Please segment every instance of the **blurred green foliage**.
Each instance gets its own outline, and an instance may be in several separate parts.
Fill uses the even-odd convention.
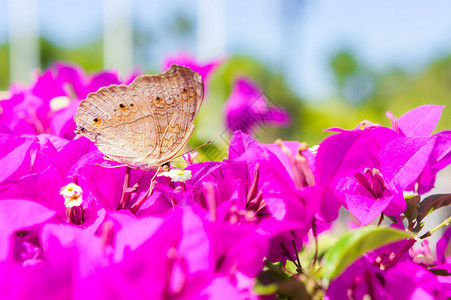
[[[303,101],[295,95],[285,83],[282,76],[274,73],[257,61],[247,57],[239,56],[235,56],[222,63],[214,73],[211,79],[207,84],[207,91],[200,117],[204,115],[209,115],[208,123],[212,123],[214,120],[218,121],[218,113],[221,109],[231,93],[235,80],[240,77],[248,77],[253,79],[262,89],[270,105],[279,105],[291,113],[293,124],[288,127],[273,127],[263,124],[256,134],[261,142],[273,142],[275,138],[289,139],[297,134],[299,127],[302,127],[302,123],[295,123],[300,119],[303,105]],[[225,130],[224,122],[221,122],[220,127],[215,128],[216,132]],[[223,120],[224,116],[219,116]],[[205,124],[206,129],[209,126]]]
[[[375,83],[374,93],[365,104],[366,104],[381,115],[385,115],[385,111],[390,110],[397,116],[398,116],[411,109],[420,105],[426,104],[447,105],[448,107],[444,109],[443,114],[436,131],[447,129],[451,129],[451,54],[432,63],[422,72],[415,75],[409,75],[399,70],[394,70],[386,74],[381,74],[374,77]]]
[[[2,90],[6,90],[8,89],[9,81],[9,51],[8,44],[2,44],[4,45],[0,45],[0,91]]]
[[[40,38],[40,58],[41,66],[44,70],[51,65],[54,61],[66,62],[82,66],[85,71],[92,72],[101,70],[103,65],[102,50],[102,43],[101,41],[77,48],[65,48],[57,47],[48,40],[44,38]]]
[[[103,65],[102,54],[102,45],[101,41],[78,48],[63,48],[55,45],[45,38],[40,38],[40,64],[42,69],[45,69],[51,65],[54,61],[66,62],[82,66],[87,72],[100,71]],[[9,48],[8,44],[0,45],[0,90],[7,90],[9,85]]]
[[[392,111],[397,117],[418,106],[427,104],[442,105],[447,105],[451,104],[451,55],[440,58],[433,61],[423,70],[415,74],[408,73],[398,68],[394,68],[388,71],[382,73],[378,73],[364,66],[364,62],[359,62],[352,53],[348,51],[347,58],[343,59],[341,63],[348,61],[351,65],[348,69],[354,69],[357,65],[357,69],[343,78],[343,88],[352,91],[357,91],[362,89],[362,83],[369,82],[371,92],[367,93],[360,93],[360,97],[345,97],[350,95],[345,94],[334,102],[341,103],[343,106],[350,105],[349,115],[352,120],[356,116],[361,116],[372,121],[387,126],[391,125],[385,115],[388,110]],[[442,117],[435,132],[451,128],[450,107],[444,109]],[[331,61],[336,61],[343,57],[343,53],[339,51]],[[345,124],[340,121],[336,124]],[[365,112],[362,116],[361,112]]]
[[[390,110],[398,117],[412,108],[424,104],[434,104],[447,105],[451,99],[451,55],[434,61],[420,73],[413,74],[397,69],[379,73],[366,66],[364,61],[359,61],[350,49],[341,49],[331,56],[329,65],[334,75],[337,93],[335,97],[321,101],[306,101],[295,94],[287,85],[282,75],[274,72],[261,63],[251,58],[242,56],[234,56],[220,64],[206,84],[206,95],[203,106],[196,121],[196,129],[191,141],[191,145],[199,145],[208,140],[213,140],[212,144],[203,148],[202,152],[210,152],[207,156],[219,159],[226,156],[227,141],[230,137],[225,129],[222,108],[231,93],[234,82],[240,76],[250,77],[259,85],[272,104],[281,106],[292,115],[291,126],[281,127],[262,126],[256,133],[258,140],[265,143],[270,143],[277,139],[305,141],[312,145],[316,144],[329,134],[323,130],[330,127],[354,128],[364,119],[390,127],[390,123],[385,116],[385,111]],[[78,48],[71,49],[61,48],[42,38],[40,42],[41,50],[41,66],[45,68],[55,61],[63,61],[78,64],[90,73],[102,69],[102,42],[98,42]],[[7,90],[9,82],[8,45],[3,43],[0,47],[0,90]],[[451,128],[451,118],[442,117],[437,130]],[[174,29],[185,27],[186,20],[180,20],[182,24]],[[448,108],[443,111],[445,116],[451,115]]]
[[[386,126],[391,126],[390,122],[386,117],[386,111],[390,110],[398,117],[404,113],[420,105],[427,104],[446,105],[451,103],[451,56],[434,61],[422,72],[418,74],[410,74],[398,69],[393,69],[384,73],[378,73],[365,66],[364,62],[359,62],[350,50],[340,50],[330,59],[330,67],[336,77],[336,87],[339,92],[336,97],[315,102],[300,98],[291,91],[280,74],[274,73],[259,62],[248,57],[238,56],[232,57],[217,70],[208,85],[208,91],[205,102],[199,116],[197,131],[203,141],[215,135],[224,136],[224,122],[218,122],[218,109],[226,101],[232,90],[234,80],[241,76],[247,76],[253,78],[262,88],[266,96],[270,98],[272,102],[286,109],[292,115],[292,124],[288,127],[275,127],[263,126],[256,134],[260,142],[269,143],[277,139],[305,141],[312,145],[317,144],[331,133],[322,131],[329,127],[355,128],[361,121],[366,120]],[[450,108],[446,108],[436,131],[450,129],[451,127]]]
[[[344,49],[339,51],[331,58],[330,62],[330,66],[335,76],[337,86],[342,90],[343,86],[348,78],[356,73],[359,67],[357,61],[352,52],[346,49]]]

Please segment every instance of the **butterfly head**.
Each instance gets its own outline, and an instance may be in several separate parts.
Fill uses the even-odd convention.
[[[76,130],[74,131],[76,135],[77,134],[83,134],[86,130],[85,128],[81,126],[77,126]]]
[[[90,139],[90,140],[95,142],[97,133],[95,133],[89,130],[85,127],[78,125],[77,126],[74,132],[78,135],[88,137],[86,138]]]

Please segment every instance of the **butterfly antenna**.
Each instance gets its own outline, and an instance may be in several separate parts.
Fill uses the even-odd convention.
[[[173,159],[179,158],[180,157],[188,153],[190,153],[194,151],[211,143],[213,141],[209,141],[205,143],[190,150],[183,153],[179,155],[174,157]]]
[[[100,163],[96,163],[94,164],[103,168],[112,169],[124,167],[129,167],[133,169],[138,169],[137,167],[129,166],[125,164],[111,166],[107,166],[99,164]]]

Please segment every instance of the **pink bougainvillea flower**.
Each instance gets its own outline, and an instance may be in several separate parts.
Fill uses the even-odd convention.
[[[17,243],[15,249],[12,247],[13,237],[16,232],[20,230],[25,231],[20,236],[29,235],[26,232],[34,227],[41,224],[50,219],[55,215],[55,212],[35,202],[28,200],[6,199],[2,199],[0,202],[0,261],[2,261],[13,255],[22,262],[36,258],[32,255],[27,255],[26,252],[27,248],[25,248],[24,244],[31,246],[28,241]],[[16,250],[16,253],[11,252]],[[18,248],[24,248],[19,250]]]
[[[231,94],[224,107],[225,119],[227,128],[231,131],[241,130],[243,132],[249,134],[253,132],[257,127],[269,125],[286,126],[290,123],[290,115],[282,108],[270,103],[267,97],[253,81],[247,78],[238,78],[235,83]]]
[[[416,136],[429,137],[433,132],[440,118],[444,106],[428,105],[422,105],[404,114],[398,120],[391,112],[387,112],[387,116],[392,122],[392,129],[404,136]],[[430,137],[435,139],[435,144],[428,161],[424,169],[417,179],[412,182],[405,190],[415,191],[421,194],[428,193],[434,186],[435,179],[437,173],[451,163],[451,131],[442,131]]]
[[[74,297],[82,297],[88,299],[111,299],[112,295],[117,299],[143,298],[161,299],[169,297],[188,299],[233,297],[246,298],[254,297],[252,292],[255,282],[255,278],[261,269],[268,249],[268,239],[255,232],[255,227],[239,227],[226,223],[211,222],[199,216],[191,210],[178,208],[163,219],[157,218],[146,218],[138,219],[128,213],[110,212],[98,231],[89,231],[69,225],[47,223],[37,232],[38,244],[35,252],[41,254],[34,264],[18,264],[11,255],[5,260],[0,261],[0,276],[1,282],[0,299],[64,299]],[[35,204],[33,211],[25,206],[18,206],[20,214],[12,214],[3,220],[8,223],[8,233],[21,229],[28,229],[51,218],[54,213],[48,213]],[[21,247],[15,246],[22,256],[28,253],[25,248],[26,243],[22,240]],[[5,200],[0,202],[0,206],[9,203]],[[0,212],[8,212],[2,208]]]
[[[202,64],[197,62],[195,58],[187,54],[177,54],[179,55],[169,56],[165,58],[163,65],[163,70],[167,70],[173,64],[181,65],[187,67],[200,74],[205,83],[207,82],[211,75],[214,71],[216,67],[220,64],[220,61],[213,61],[206,64]]]
[[[384,271],[376,267],[369,261],[367,257],[362,257],[346,269],[346,271],[331,283],[327,291],[326,299],[364,299],[367,294],[373,299],[446,299],[446,284],[440,282],[436,276],[425,268],[407,259],[400,261],[392,267]]]
[[[451,297],[451,257],[450,252],[451,246],[450,242],[451,238],[451,228],[448,228],[444,233],[442,237],[436,244],[436,260],[432,255],[429,245],[428,240],[423,240],[421,246],[417,249],[411,249],[409,254],[413,259],[413,261],[423,266],[428,268],[428,270],[437,275],[436,278],[441,284],[446,292],[446,299],[450,299],[448,298]]]
[[[290,230],[291,238],[294,238],[293,234],[296,236],[303,236],[304,242],[307,242],[309,237],[302,232],[301,228],[309,229],[311,224],[308,222],[314,222],[316,234],[321,232],[330,228],[330,224],[324,223],[322,218],[318,220],[315,216],[320,214],[319,210],[320,208],[321,196],[323,189],[316,185],[314,174],[315,155],[307,148],[305,143],[301,143],[294,141],[285,141],[278,140],[273,144],[262,145],[267,149],[276,155],[291,178],[291,180],[284,176],[276,176],[279,178],[274,182],[286,182],[293,183],[299,197],[303,198],[304,212],[303,221],[306,223],[302,226],[292,224],[293,228],[297,227],[299,230]],[[266,171],[271,174],[279,174],[281,165],[270,163],[273,169],[269,168]],[[286,257],[286,251],[281,251],[275,247],[271,247],[272,251],[275,249],[279,251],[278,260],[281,260],[282,255]],[[278,243],[287,243],[287,238],[284,240],[279,239]],[[271,259],[274,261],[275,254],[271,252]],[[293,245],[286,245],[285,248],[288,249]],[[285,220],[285,225],[289,226],[287,220]],[[274,239],[270,242],[274,243],[276,239]],[[279,224],[273,228],[278,228]]]
[[[273,144],[269,144],[265,145],[266,148],[275,154],[284,166],[298,189],[310,186],[315,186],[315,180],[314,175],[315,169],[315,154],[308,149],[306,144],[295,141],[284,141],[278,140]]]
[[[3,148],[7,153],[1,160],[10,167],[2,169],[0,173],[3,175],[0,182],[0,199],[13,198],[18,198],[34,200],[64,215],[64,202],[59,194],[61,187],[67,184],[65,175],[76,161],[85,154],[92,142],[82,139],[69,142],[65,140],[65,144],[61,147],[62,143],[54,138],[50,139],[44,135],[19,137],[14,135],[3,135],[5,146]],[[8,149],[7,145],[17,146],[14,150],[8,153]]]
[[[367,262],[366,258],[361,258],[355,262],[345,270],[343,274],[331,282],[330,286],[328,287],[325,299],[332,300],[363,299],[368,295],[373,299],[390,299],[388,294],[384,289],[384,279],[381,274],[382,272],[376,267]]]
[[[181,190],[183,197],[175,205],[189,205],[195,207],[200,206],[202,213],[206,219],[219,222],[224,222],[237,226],[256,225],[259,232],[274,239],[271,243],[272,247],[270,256],[274,261],[285,260],[295,257],[294,242],[299,250],[302,246],[302,239],[310,229],[317,201],[313,193],[306,190],[298,190],[288,172],[276,156],[263,145],[244,133],[237,131],[230,142],[229,159],[222,162],[207,162],[189,165],[187,169],[194,175],[182,185],[177,186],[175,190]],[[157,203],[172,203],[165,195],[172,197],[166,191],[162,190],[163,186],[156,184],[156,191],[146,203],[151,202],[150,211],[158,213]],[[287,249],[281,249],[280,244],[287,244]]]
[[[0,134],[3,141],[4,146],[0,152],[0,162],[3,161],[7,167],[0,170],[0,199],[7,199],[12,198],[33,200],[46,206],[57,212],[65,220],[66,214],[65,200],[61,193],[62,188],[70,183],[74,183],[80,186],[83,193],[83,206],[85,210],[85,222],[91,217],[95,218],[99,209],[116,210],[121,197],[125,174],[125,168],[110,168],[111,164],[103,159],[104,155],[100,153],[92,142],[85,138],[81,138],[70,141],[55,137],[51,139],[45,135],[32,136],[32,135],[19,137],[14,135]],[[142,170],[132,170],[132,179],[136,183],[142,176]],[[142,180],[139,192],[148,187],[150,179]],[[138,193],[133,195],[138,198]]]
[[[434,145],[434,139],[418,137],[405,137],[403,138],[397,138],[388,143],[380,153],[380,169],[377,167],[367,167],[362,171],[358,172],[353,175],[341,178],[336,189],[336,197],[359,221],[363,225],[367,225],[378,216],[382,212],[391,216],[396,216],[402,213],[406,209],[406,204],[403,195],[404,189],[422,172]]]
[[[341,204],[336,197],[335,192],[338,181],[342,178],[360,172],[371,159],[379,150],[375,144],[370,129],[363,130],[345,131],[329,137],[322,142],[319,146],[315,161],[315,180],[317,185],[322,188],[320,206],[319,212],[317,218],[326,222],[330,222],[334,220],[338,217],[338,210]]]
[[[451,131],[445,131],[435,134],[430,138],[435,138],[435,144],[432,150],[427,163],[424,169],[417,179],[412,182],[406,189],[410,191],[415,191],[420,194],[424,194],[430,191],[434,186],[436,178],[438,172],[446,167],[451,164]]]
[[[188,299],[197,299],[207,296],[214,298],[214,296],[232,297],[236,295],[249,295],[253,287],[255,278],[262,266],[268,247],[268,240],[256,233],[253,228],[238,227],[225,223],[210,222],[199,216],[190,209],[177,209],[163,219],[146,218],[140,219],[129,218],[116,233],[114,248],[114,263],[100,270],[83,280],[87,286],[80,286],[84,289],[93,290],[98,299],[107,299],[113,290],[118,299],[128,299],[131,295],[138,297],[145,295],[151,298],[159,298],[170,297]],[[132,294],[126,291],[132,289]]]
[[[232,138],[229,149],[229,163],[234,177],[240,181],[238,194],[243,199],[236,204],[242,203],[240,209],[246,210],[254,216],[258,224],[262,225],[263,221],[272,223],[272,228],[266,229],[273,237],[269,260],[278,261],[293,258],[302,246],[302,239],[311,227],[314,215],[316,212],[318,199],[315,192],[311,192],[308,188],[302,189],[297,189],[295,183],[277,156],[255,140],[241,131],[237,131]],[[287,243],[289,247],[281,249],[281,245]]]
[[[437,242],[436,247],[437,262],[438,264],[451,263],[451,227],[444,232],[444,233],[441,239]]]
[[[338,182],[336,195],[339,200],[343,201],[343,206],[348,209],[359,221],[363,225],[367,225],[372,221],[393,201],[398,204],[403,202],[404,200],[402,193],[386,188],[386,184],[378,169],[365,168],[364,172],[356,173],[352,178],[351,176],[343,178]]]
[[[263,263],[263,258],[267,255],[268,247],[268,238],[255,232],[255,226],[238,226],[222,222],[211,222],[200,217],[189,209],[183,209],[181,218],[182,234],[178,245],[172,253],[174,261],[169,288],[172,294],[191,299],[197,299],[204,295],[208,295],[213,298],[220,296],[224,292],[224,297],[231,297],[238,294],[249,295],[253,288],[255,278],[258,274]],[[225,284],[230,287],[222,292],[221,287]],[[218,285],[218,280],[223,283]]]
[[[139,169],[127,168],[105,159],[94,143],[83,137],[71,141],[72,116],[79,100],[100,86],[120,82],[114,72],[87,76],[77,67],[59,64],[38,77],[33,85],[25,89],[11,87],[11,98],[1,102],[0,143],[0,282],[0,299],[259,299],[254,290],[256,280],[267,265],[269,272],[285,276],[289,273],[269,263],[291,261],[302,270],[298,254],[309,241],[310,233],[319,233],[317,225],[326,226],[336,218],[341,203],[365,226],[382,213],[395,217],[397,221],[392,226],[404,230],[401,215],[407,206],[402,193],[415,183],[420,192],[433,186],[436,172],[451,162],[451,133],[445,131],[431,136],[443,107],[425,106],[412,110],[397,120],[391,114],[393,129],[366,122],[351,130],[335,129],[338,133],[327,138],[320,145],[317,153],[312,152],[302,143],[277,141],[273,144],[262,144],[240,130],[235,131],[229,146],[229,157],[221,161],[194,162],[192,157],[186,156],[187,168],[181,172],[190,172],[191,176],[178,181]],[[332,281],[326,293],[326,299],[405,299],[444,299],[451,296],[449,241],[451,235],[449,229],[437,244],[437,260],[433,258],[425,240],[422,249],[409,252],[416,240],[406,239],[368,252]],[[288,121],[288,113],[267,105],[266,99],[249,102],[260,91],[250,82],[240,78],[227,108],[232,119],[245,118],[244,129],[250,132],[263,123]],[[243,114],[246,110],[252,111],[254,120]],[[211,67],[200,71],[209,74]]]
[[[29,174],[33,161],[31,152],[36,151],[38,146],[37,144],[38,140],[34,137],[21,137],[10,134],[0,134],[0,161],[4,167],[0,171],[0,184],[6,184],[9,182]]]
[[[16,134],[34,134],[51,133],[67,139],[72,139],[75,135],[74,133],[75,125],[73,121],[73,116],[76,112],[79,101],[85,98],[89,92],[94,92],[103,86],[122,83],[115,72],[102,72],[92,75],[85,75],[83,71],[79,67],[60,63],[56,63],[36,78],[35,82],[26,88],[14,87],[10,88],[10,95],[9,99],[3,99],[0,103],[1,112],[0,117],[0,123],[12,130]],[[127,79],[123,82],[128,83],[133,77]]]
[[[390,112],[387,112],[387,116],[392,122],[392,129],[397,132],[403,135],[408,137],[419,136],[430,136],[434,130],[440,118],[444,106],[428,105],[422,105],[404,114],[398,119]]]
[[[430,137],[440,116],[443,107],[430,105],[419,107],[405,114],[398,120],[391,113],[387,113],[393,124],[392,130],[378,125],[372,125],[360,130],[360,124],[355,130],[332,129],[341,133],[327,139],[321,143],[316,160],[316,179],[320,186],[324,187],[323,200],[336,198],[356,216],[362,224],[367,224],[373,220],[377,214],[383,212],[393,216],[401,213],[406,206],[402,196],[403,190],[413,190],[414,185],[418,183],[420,193],[432,188],[436,172],[451,162],[451,145],[446,131]],[[360,164],[360,170],[353,167]]]
[[[332,281],[327,292],[328,299],[350,299],[348,298],[361,299],[366,294],[370,295],[373,299],[446,299],[445,295],[448,293],[449,282],[446,279],[447,276],[438,276],[427,269],[427,265],[423,263],[416,263],[409,255],[408,249],[412,247],[416,242],[412,240],[402,240],[379,248],[369,252],[348,267],[342,275]]]
[[[219,162],[210,161],[191,165],[187,169],[192,171],[193,175],[192,179],[188,180],[185,185],[188,195],[190,196],[185,198],[186,204],[194,205],[195,204],[199,205],[209,213],[209,218],[212,220],[227,220],[227,213],[231,204],[232,199],[238,199],[237,193],[239,192],[234,190],[238,185],[234,180],[231,170],[229,166],[228,162]]]
[[[34,264],[19,265],[10,260],[4,262],[3,266],[0,270],[0,278],[3,285],[0,294],[1,299],[65,299],[74,297],[78,294],[82,295],[88,291],[83,285],[77,285],[88,275],[106,265],[109,261],[103,256],[102,247],[102,241],[90,231],[84,231],[73,226],[48,223],[39,231],[39,248],[42,253],[41,259]]]
[[[29,93],[22,91],[18,91],[11,95],[10,99],[3,99],[0,103],[1,112],[0,117],[0,122],[5,126],[17,134],[26,134],[49,133],[49,119],[46,117],[50,110],[49,104],[44,102],[45,101]]]
[[[229,153],[229,161],[232,172],[235,178],[240,179],[241,183],[241,195],[245,195],[247,203],[253,199],[261,198],[269,212],[276,220],[290,219],[290,214],[293,214],[292,219],[297,220],[302,216],[294,217],[298,212],[303,215],[303,219],[308,225],[312,212],[306,209],[306,205],[288,172],[277,156],[255,140],[241,131],[236,131],[230,142]]]
[[[385,287],[387,291],[393,299],[447,299],[445,285],[440,282],[436,276],[425,268],[410,261],[406,260],[407,261],[401,261],[386,271],[385,278]]]

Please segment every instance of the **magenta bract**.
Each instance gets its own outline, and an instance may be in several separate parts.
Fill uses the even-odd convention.
[[[436,174],[451,163],[451,131],[432,134],[443,110],[442,106],[427,105],[416,108],[397,119],[390,112],[391,128],[365,121],[351,131],[333,127],[336,132],[321,142],[317,151],[300,142],[278,140],[271,144],[262,144],[247,134],[264,124],[287,125],[290,117],[286,111],[273,104],[249,78],[239,78],[224,108],[228,129],[234,133],[229,143],[228,158],[221,161],[195,162],[196,153],[184,154],[187,176],[179,180],[123,166],[106,159],[93,143],[85,138],[74,138],[72,117],[80,100],[101,86],[121,83],[116,74],[109,71],[87,76],[79,67],[57,63],[37,77],[32,85],[25,88],[12,86],[9,99],[1,100],[0,136],[0,299],[256,299],[261,296],[256,292],[295,298],[311,290],[301,288],[316,285],[312,290],[330,299],[406,299],[445,299],[450,296],[450,229],[436,245],[437,257],[432,255],[425,241],[421,250],[412,250],[424,222],[423,217],[431,210],[450,204],[448,195],[422,200],[419,196],[404,198],[406,190],[422,194],[434,187]],[[413,232],[417,236],[405,235],[395,243],[380,243],[383,247],[353,258],[327,284],[319,278],[325,245],[316,248],[317,235],[328,234],[341,209],[349,211],[357,221],[353,226],[365,226],[384,218],[392,227]],[[198,65],[193,59],[176,58],[207,77],[218,63]],[[347,242],[340,239],[336,244]]]

